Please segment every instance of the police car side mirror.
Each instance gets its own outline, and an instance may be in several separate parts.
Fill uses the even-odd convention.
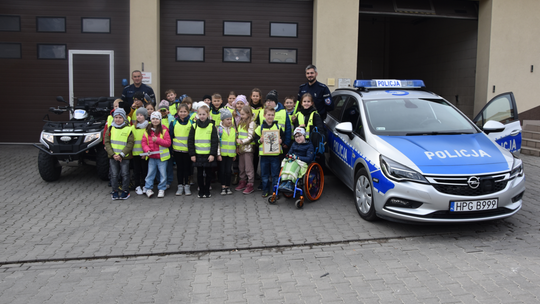
[[[496,121],[490,120],[486,122],[483,127],[483,131],[487,134],[494,132],[501,132],[505,130],[505,128],[504,124],[501,123]]]
[[[351,140],[353,137],[353,133],[352,135],[353,129],[353,127],[351,122],[343,122],[336,125],[336,131],[340,133],[348,135]]]

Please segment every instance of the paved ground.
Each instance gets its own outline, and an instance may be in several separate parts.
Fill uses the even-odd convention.
[[[540,159],[523,155],[528,182],[523,210],[507,220],[463,225],[416,226],[382,221],[371,223],[360,220],[352,202],[352,192],[333,177],[327,177],[323,199],[296,211],[292,200],[281,199],[276,206],[269,205],[258,194],[221,197],[216,192],[212,199],[176,197],[171,189],[164,199],[151,199],[134,195],[126,201],[111,201],[107,184],[97,179],[94,167],[66,168],[59,182],[47,183],[42,181],[37,171],[37,149],[25,146],[0,146],[0,239],[0,303],[266,303],[415,303],[419,302],[436,303],[529,303],[539,301],[540,287],[539,229]]]

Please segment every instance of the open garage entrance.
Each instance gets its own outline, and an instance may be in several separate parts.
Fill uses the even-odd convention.
[[[430,1],[403,1],[409,3],[410,9],[405,11],[397,5],[402,1],[373,1],[372,5],[363,0],[360,4],[357,79],[423,79],[428,90],[435,92],[454,104],[472,119],[474,104],[478,25],[477,14],[477,3],[473,1],[437,1],[436,5]],[[385,7],[386,2],[395,5]]]

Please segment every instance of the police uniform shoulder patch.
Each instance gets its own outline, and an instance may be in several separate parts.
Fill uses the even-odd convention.
[[[325,101],[326,105],[330,105],[332,102],[330,97],[326,98]]]

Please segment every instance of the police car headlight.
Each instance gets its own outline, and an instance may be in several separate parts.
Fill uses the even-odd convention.
[[[410,181],[424,183],[428,183],[428,181],[424,178],[422,174],[419,173],[414,170],[381,155],[380,158],[381,167],[384,174],[391,179],[398,181]]]
[[[88,143],[100,138],[100,133],[98,132],[99,133],[94,133],[86,135],[85,138],[84,143]]]
[[[514,158],[513,165],[512,169],[510,173],[510,179],[514,178],[519,176],[519,177],[523,176],[523,167],[522,160],[517,158]]]
[[[42,139],[50,143],[54,143],[54,138],[53,134],[49,133],[42,132]]]

